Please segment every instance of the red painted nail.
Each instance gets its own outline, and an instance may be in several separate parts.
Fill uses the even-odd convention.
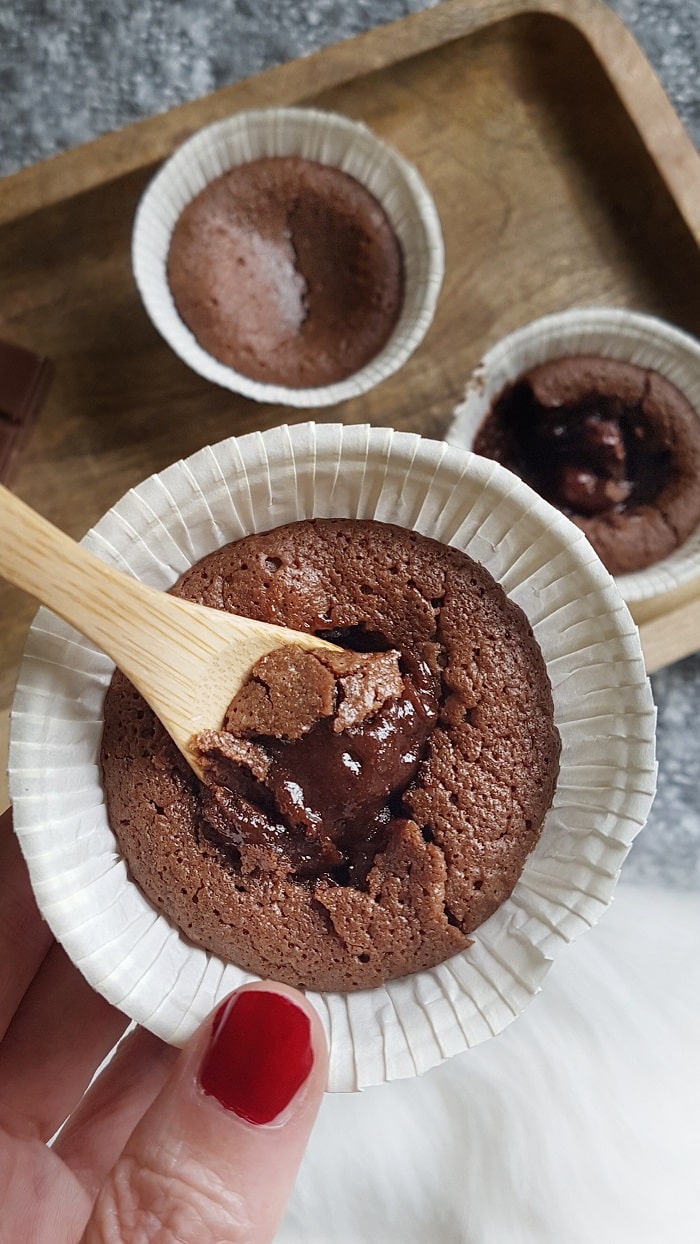
[[[209,1044],[200,1069],[199,1080],[204,1093],[216,1098],[222,1106],[253,1124],[269,1124],[287,1107],[309,1075],[313,1064],[310,1019],[293,1001],[281,994],[256,989],[243,991],[224,1002],[215,1016]]]

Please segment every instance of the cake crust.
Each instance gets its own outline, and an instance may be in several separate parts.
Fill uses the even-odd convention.
[[[332,385],[357,371],[382,350],[398,321],[403,299],[403,257],[398,239],[382,206],[359,181],[340,170],[298,156],[261,158],[235,168],[211,182],[184,209],[173,230],[167,262],[168,281],[178,313],[203,348],[226,365],[255,380],[295,388]]]

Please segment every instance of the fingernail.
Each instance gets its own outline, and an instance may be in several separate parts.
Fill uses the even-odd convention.
[[[199,1073],[199,1082],[204,1092],[218,1100],[221,1105],[246,1121],[258,1125],[270,1123],[289,1105],[309,1075],[313,1064],[310,1018],[291,1000],[283,994],[254,989],[240,992],[222,1004],[214,1019],[210,1040]]]

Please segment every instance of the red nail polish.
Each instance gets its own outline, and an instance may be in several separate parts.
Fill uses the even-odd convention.
[[[254,989],[241,992],[224,1002],[215,1016],[209,1045],[200,1068],[199,1079],[203,1092],[216,1098],[223,1106],[252,1124],[267,1124],[276,1118],[292,1100],[310,1073],[313,1063],[310,1022],[306,1014],[285,995]]]

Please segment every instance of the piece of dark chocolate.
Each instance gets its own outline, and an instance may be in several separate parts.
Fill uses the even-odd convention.
[[[7,482],[19,452],[47,394],[53,374],[53,365],[47,357],[38,355],[30,350],[5,341],[0,341],[0,480]]]

